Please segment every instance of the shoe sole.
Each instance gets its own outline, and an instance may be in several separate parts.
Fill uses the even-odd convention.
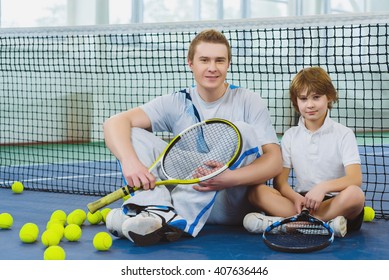
[[[155,231],[146,235],[142,235],[129,231],[128,234],[136,245],[141,246],[148,246],[153,245],[161,241],[162,240],[166,240],[170,242],[172,242],[176,241],[181,237],[184,232],[184,231],[175,227],[169,226],[171,225],[166,224],[166,225]]]

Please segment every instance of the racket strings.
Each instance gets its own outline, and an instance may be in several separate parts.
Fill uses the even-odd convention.
[[[208,123],[194,127],[183,134],[167,153],[162,164],[166,175],[171,178],[190,179],[199,177],[196,171],[199,167],[205,170],[209,169],[209,173],[213,173],[228,163],[235,156],[239,143],[239,137],[235,129],[226,123],[218,122]],[[217,163],[218,168],[210,168],[209,162]]]
[[[305,221],[296,221],[280,225],[274,228],[266,233],[266,239],[271,243],[281,247],[302,248],[319,246],[322,244],[327,243],[331,236],[331,232],[325,227],[322,224]]]
[[[286,231],[297,234],[303,234],[308,235],[312,234],[315,235],[319,234],[320,235],[328,235],[329,233],[328,229],[323,226],[320,224],[313,223],[304,221],[296,221],[298,222],[289,223],[284,225],[284,231]]]

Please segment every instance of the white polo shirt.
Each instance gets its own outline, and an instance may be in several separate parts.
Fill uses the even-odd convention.
[[[304,118],[300,117],[298,125],[287,130],[282,139],[281,143],[284,167],[289,168],[293,168],[297,181],[295,187],[295,191],[300,192],[308,192],[312,187],[321,182],[342,177],[345,175],[345,166],[352,164],[360,164],[361,162],[358,147],[354,133],[351,129],[330,119],[328,112],[323,126],[318,130],[314,132],[309,131],[305,126]]]

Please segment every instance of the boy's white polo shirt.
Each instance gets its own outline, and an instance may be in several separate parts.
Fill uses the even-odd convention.
[[[342,177],[345,175],[345,166],[352,164],[360,164],[361,162],[357,142],[353,131],[349,128],[332,120],[327,112],[327,116],[323,125],[320,129],[314,132],[309,131],[305,126],[304,118],[300,117],[298,125],[287,130],[282,139],[281,143],[284,167],[293,169],[297,180],[295,188],[297,192],[308,192],[312,187],[321,182]]]

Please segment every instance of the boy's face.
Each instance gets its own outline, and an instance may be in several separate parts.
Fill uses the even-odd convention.
[[[324,122],[328,108],[329,101],[326,95],[320,95],[313,92],[311,93],[304,91],[298,96],[297,101],[298,106],[300,114],[304,117],[306,121],[313,122]]]
[[[193,60],[188,60],[188,64],[192,71],[198,87],[199,92],[216,92],[223,91],[224,94],[224,84],[230,63],[228,59],[228,51],[226,46],[222,44],[209,43],[205,42],[202,42],[197,45]]]

